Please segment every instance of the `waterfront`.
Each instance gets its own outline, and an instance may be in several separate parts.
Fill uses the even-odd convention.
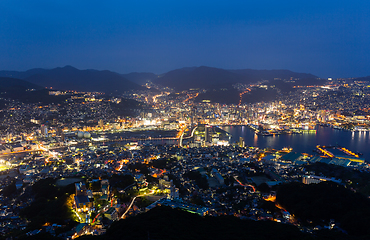
[[[243,137],[247,146],[253,146],[261,148],[269,147],[279,149],[286,147],[291,147],[296,152],[303,152],[311,154],[317,145],[339,145],[348,148],[352,151],[362,153],[367,162],[370,160],[370,132],[355,132],[339,130],[328,127],[316,126],[316,133],[309,133],[284,135],[262,136],[255,134],[254,131],[247,126],[220,126],[220,128],[232,134],[231,142],[235,142],[239,141],[239,137]]]

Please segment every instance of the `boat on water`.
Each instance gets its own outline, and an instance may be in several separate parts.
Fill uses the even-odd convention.
[[[266,131],[261,131],[263,132],[256,132],[257,135],[266,136],[273,136],[274,134],[270,132]]]

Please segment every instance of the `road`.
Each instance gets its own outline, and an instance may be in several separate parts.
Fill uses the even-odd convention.
[[[255,192],[255,189],[253,185],[243,184],[238,180],[236,176],[234,176],[234,178],[241,186],[250,187],[254,190],[252,191]]]
[[[136,196],[133,198],[129,206],[121,217],[121,219],[125,219],[124,218],[127,213],[131,208],[132,207],[135,200],[139,197],[140,197],[152,194],[154,193],[154,190],[149,190],[151,191],[147,194],[144,194]]]

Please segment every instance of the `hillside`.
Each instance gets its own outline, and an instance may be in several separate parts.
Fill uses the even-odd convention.
[[[311,74],[293,72],[289,70],[265,70],[243,69],[239,69],[237,70],[228,70],[231,72],[247,77],[250,81],[271,80],[278,80],[276,79],[283,80],[297,79],[302,80],[313,79],[317,79],[318,77]]]
[[[79,70],[70,66],[66,66],[61,68],[47,69],[37,68],[22,72],[18,71],[0,71],[0,77],[10,77],[22,79],[43,87],[52,87],[55,89],[85,91],[98,91],[108,93],[121,93],[127,91],[144,89],[140,86],[149,81],[164,87],[169,87],[179,91],[195,88],[208,89],[221,89],[226,88],[230,89],[233,84],[240,83],[244,84],[255,83],[262,80],[267,80],[270,85],[274,85],[283,91],[290,91],[292,85],[304,85],[319,84],[323,82],[312,74],[302,73],[298,73],[287,70],[258,70],[248,69],[228,70],[217,68],[203,66],[199,67],[189,67],[173,70],[160,75],[146,72],[136,72],[125,74],[119,74],[111,71],[85,70]]]
[[[108,93],[121,93],[132,90],[141,90],[142,86],[130,81],[117,73],[109,71],[87,70],[80,70],[70,66],[66,66],[61,68],[47,69],[36,68],[25,71],[0,71],[0,77],[7,77],[18,78],[43,87],[52,87],[53,89],[85,91],[96,91]]]
[[[28,89],[43,89],[40,86],[24,80],[14,78],[6,77],[0,77],[0,92],[12,92],[16,91],[17,92],[22,91],[22,92]]]
[[[142,87],[128,80],[116,73],[108,71],[86,70],[79,70],[71,66],[67,66],[62,68],[57,68],[46,71],[30,76],[24,79],[26,80],[39,85],[47,87],[51,87],[55,89],[67,90],[88,91],[95,91],[109,93],[122,93],[126,91],[133,90],[138,90],[142,89]]]
[[[357,236],[363,239],[369,239],[370,233],[369,225],[370,221],[370,202],[367,196],[354,192],[344,186],[328,181],[315,184],[306,184],[295,182],[279,186],[276,197],[278,203],[303,223],[313,226],[323,224],[327,225],[330,221],[334,221],[335,223],[352,237]]]
[[[131,72],[133,73],[125,74],[121,74],[121,76],[122,76],[130,81],[140,85],[142,85],[149,81],[154,81],[157,77],[158,79],[158,75],[154,74],[155,73],[137,72]]]
[[[49,90],[47,89],[38,89],[40,90],[30,91],[10,91],[3,94],[1,96],[19,101],[25,103],[41,103],[46,104],[55,103],[60,104],[65,103],[65,100],[71,96],[67,95],[60,95],[56,96],[52,95],[49,95]]]
[[[254,83],[263,80],[268,80],[272,85],[275,80],[294,80],[302,85],[311,83],[312,81],[316,81],[317,77],[311,74],[293,72],[288,70],[254,70],[250,69],[232,70],[227,70],[216,68],[202,66],[200,67],[184,68],[171,71],[157,78],[154,82],[161,85],[173,88],[177,90],[185,90],[191,88],[217,89],[222,88],[227,88],[236,83],[244,83],[242,84]]]
[[[167,86],[171,88],[175,88],[177,90],[185,90],[191,88],[222,88],[229,87],[233,84],[240,82],[246,82],[249,80],[247,78],[241,75],[233,73],[229,71],[222,69],[202,66],[195,68],[186,68],[174,70],[169,72],[165,74],[161,77],[155,80],[154,82],[163,86]]]
[[[42,73],[49,70],[40,68],[35,68],[25,71],[10,71],[4,70],[0,71],[0,77],[8,77],[13,78],[24,79],[33,75]]]
[[[54,103],[62,103],[66,101],[64,100],[70,96],[63,95],[57,96],[49,95],[49,90],[24,80],[12,78],[4,77],[0,77],[0,97],[6,99],[11,99],[26,103],[41,103],[45,104]],[[4,108],[6,101],[0,101],[0,108]]]
[[[353,81],[359,81],[370,82],[370,76],[367,76],[363,77],[353,78]]]
[[[261,221],[259,222],[248,220],[241,220],[233,216],[215,217],[201,217],[197,215],[180,210],[174,209],[167,207],[157,207],[146,213],[117,222],[110,227],[105,235],[95,237],[91,236],[84,236],[80,239],[159,239],[163,240],[170,239],[201,239],[205,240],[244,239],[252,239],[256,240],[263,239],[312,239],[310,236],[301,232],[294,226],[276,223],[269,221],[265,222]]]

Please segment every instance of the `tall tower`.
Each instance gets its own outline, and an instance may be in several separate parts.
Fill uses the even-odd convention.
[[[205,142],[208,142],[209,140],[209,127],[205,125]]]

